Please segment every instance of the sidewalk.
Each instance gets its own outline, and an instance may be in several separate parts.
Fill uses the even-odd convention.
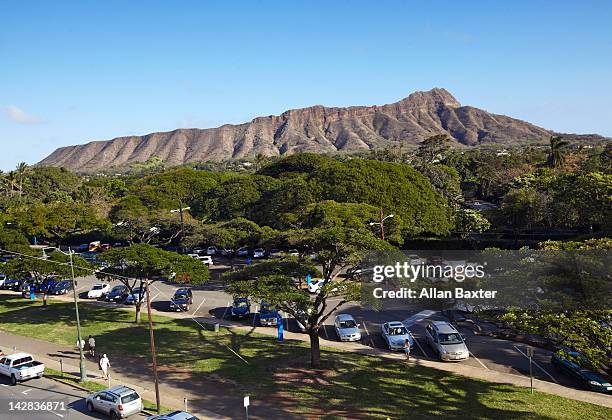
[[[5,354],[14,350],[28,352],[48,367],[59,371],[62,367],[64,372],[79,376],[79,353],[77,349],[59,345],[36,339],[0,332],[0,343]],[[209,404],[208,397],[215,397],[215,395],[201,395],[195,394],[190,390],[166,385],[164,379],[165,375],[160,372],[160,386],[161,404],[166,407],[179,410],[184,410],[184,398],[187,398],[187,410],[202,419],[220,420],[231,419],[232,417],[214,412],[206,408]],[[126,372],[123,365],[127,361],[119,360],[113,360],[112,354],[108,354],[112,365],[110,370],[111,376],[111,386],[121,384],[129,386],[136,390],[144,399],[155,402],[154,382],[148,379],[152,375],[141,371],[136,376],[134,372]],[[94,360],[87,358],[85,363],[87,375],[87,379],[104,385],[108,383],[102,374]],[[242,406],[242,396],[238,396],[232,404]],[[222,404],[230,403],[227,401]]]

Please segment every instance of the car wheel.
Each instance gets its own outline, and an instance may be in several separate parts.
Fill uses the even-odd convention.
[[[110,415],[110,419],[113,420],[119,420],[120,418],[113,410]]]
[[[10,382],[12,386],[15,386],[17,383],[17,379],[16,379],[15,375],[11,375]]]
[[[91,402],[87,402],[87,410],[90,412],[94,412],[94,408],[92,403]]]

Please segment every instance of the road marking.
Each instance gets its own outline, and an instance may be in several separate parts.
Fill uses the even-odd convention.
[[[27,389],[21,392],[23,395],[27,395],[32,389]]]
[[[556,383],[558,384],[558,381],[549,373],[536,362],[535,362],[532,357],[532,363],[548,376]],[[521,351],[517,346],[513,346],[518,352],[524,356],[524,357],[529,358],[526,354]]]
[[[487,370],[491,370],[470,351],[469,354],[482,366]]]
[[[323,329],[326,339],[329,340],[329,337],[327,331],[326,326],[327,325],[323,324]]]
[[[408,328],[424,319],[428,318],[436,313],[436,311],[430,310],[424,310],[402,321],[403,324]]]
[[[205,297],[202,302],[201,302],[193,313],[194,316],[197,312],[199,310],[206,300]]]
[[[151,298],[151,301],[155,301],[155,300],[159,295],[160,293],[158,292],[157,294],[152,297],[154,298]]]
[[[373,346],[374,348],[374,342],[367,328],[367,326],[365,321],[364,319],[363,324],[364,328],[369,339],[372,348]]]
[[[228,309],[229,309],[230,305],[230,302],[228,302],[225,310],[223,314],[221,319],[225,319],[226,314]]]
[[[8,387],[8,385],[6,384],[0,384],[1,385],[4,387]]]
[[[252,326],[255,327],[255,323],[257,318],[258,312],[258,306],[256,305],[255,313],[254,313]]]
[[[429,358],[429,356],[425,351],[423,347],[422,347],[417,339],[413,337],[414,341],[417,345],[425,357]]]
[[[51,413],[61,418],[64,418],[64,415],[58,413],[53,411],[50,411]]]

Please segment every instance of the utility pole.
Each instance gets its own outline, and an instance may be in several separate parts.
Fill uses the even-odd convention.
[[[379,222],[370,222],[369,225],[372,226],[376,225],[380,225],[381,238],[384,242],[385,238],[384,223],[387,219],[395,217],[393,216],[395,215],[391,214],[387,216],[384,216],[384,211],[382,207],[381,206],[380,213],[380,217]]]
[[[150,341],[150,345],[152,357],[155,386],[156,399],[157,413],[160,414],[160,410],[161,406],[160,402],[159,383],[155,345],[153,325],[151,309],[149,281],[147,278],[146,283],[146,290],[147,306],[149,322]]]
[[[81,345],[82,339],[80,325],[80,319],[78,305],[78,301],[76,289],[77,289],[76,284],[74,272],[73,257],[73,252],[69,247],[69,253],[71,272],[72,281],[73,289],[73,294],[75,306],[75,310],[77,326],[77,337],[80,359],[80,377],[79,381],[83,383],[86,379],[86,373],[84,359],[83,346]]]

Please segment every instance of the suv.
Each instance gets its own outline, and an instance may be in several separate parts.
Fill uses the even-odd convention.
[[[180,288],[176,290],[176,291],[170,301],[170,310],[177,311],[189,311],[190,306],[193,302],[193,294],[191,288]]]
[[[142,400],[136,391],[123,385],[119,385],[103,391],[96,392],[88,396],[86,400],[86,405],[89,412],[97,411],[109,415],[111,419],[116,419],[125,418],[131,415],[139,413],[143,410],[143,405]]]
[[[426,328],[426,340],[430,347],[438,354],[440,359],[444,361],[455,361],[464,360],[469,358],[469,351],[465,343],[463,336],[449,322],[443,321],[435,321],[429,323]]]

